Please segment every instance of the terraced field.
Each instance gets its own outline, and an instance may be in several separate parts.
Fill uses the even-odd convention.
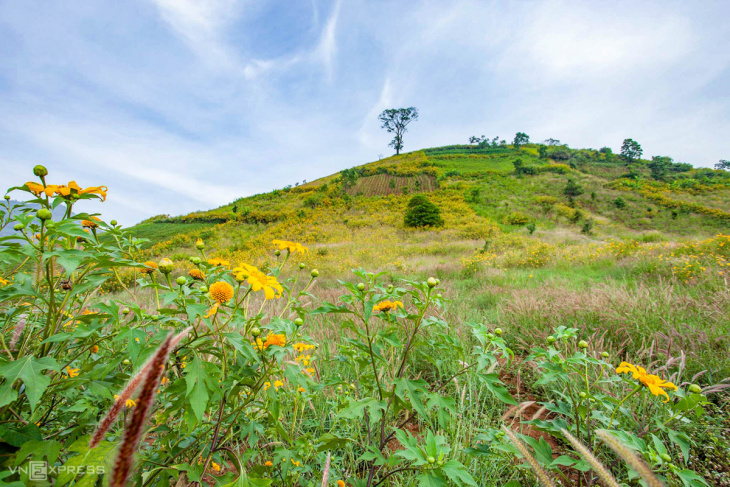
[[[435,177],[427,175],[420,175],[409,177],[394,176],[386,174],[380,174],[378,175],[370,176],[359,178],[353,187],[348,189],[346,192],[352,196],[360,195],[371,196],[397,194],[407,194],[416,192],[433,191],[437,189],[438,185]]]

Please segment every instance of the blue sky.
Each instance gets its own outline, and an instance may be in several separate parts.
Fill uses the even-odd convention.
[[[547,1],[543,2],[320,0],[150,0],[50,2],[30,0],[0,1],[0,175],[5,186],[27,181],[33,164],[47,164],[54,184],[74,179],[82,186],[105,184],[111,189],[106,204],[86,207],[127,224],[161,213],[178,214],[215,207],[239,197],[319,177],[391,154],[388,134],[380,129],[376,115],[386,107],[417,106],[422,114],[405,138],[405,150],[466,142],[470,135],[510,138],[518,131],[527,132],[533,141],[554,137],[574,147],[618,147],[629,136],[643,144],[646,156],[664,155],[705,168],[730,155],[730,2]]]

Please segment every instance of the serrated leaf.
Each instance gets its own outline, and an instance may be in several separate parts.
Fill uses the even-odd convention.
[[[18,396],[17,392],[12,387],[15,381],[21,379],[25,387],[25,393],[33,412],[43,393],[50,383],[50,378],[42,373],[45,370],[52,370],[57,371],[59,367],[58,363],[51,357],[45,357],[38,359],[35,356],[29,355],[14,361],[0,364],[0,375],[6,379],[4,383],[0,386],[0,407],[9,404],[15,400]]]

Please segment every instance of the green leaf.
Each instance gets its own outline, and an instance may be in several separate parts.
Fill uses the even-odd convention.
[[[683,457],[685,462],[689,461],[688,460],[691,443],[689,438],[686,434],[677,432],[673,430],[668,430],[668,435],[671,441],[679,447],[682,452]]]
[[[478,485],[472,476],[470,475],[465,466],[456,460],[448,460],[441,468],[448,478],[455,482],[458,486],[464,484],[474,486]]]
[[[676,473],[680,478],[683,483],[684,487],[709,487],[709,484],[700,476],[695,472],[690,470],[684,469],[686,470],[677,471]]]
[[[29,355],[14,361],[0,364],[0,376],[4,376],[6,380],[0,387],[0,407],[9,404],[19,397],[17,393],[12,387],[17,379],[22,380],[25,386],[25,392],[27,396],[31,407],[31,411],[34,411],[43,393],[50,383],[50,378],[42,373],[44,369],[58,371],[59,365],[53,358],[45,357],[38,359],[35,356]]]
[[[111,462],[111,458],[115,452],[115,444],[107,441],[102,441],[93,449],[89,449],[90,436],[85,436],[80,438],[69,447],[69,451],[80,453],[68,459],[63,465],[67,468],[60,472],[56,484],[59,485],[64,485],[72,481],[77,476],[77,472],[83,472],[79,479],[74,485],[80,487],[94,487],[101,473],[102,475],[109,467]]]
[[[427,472],[425,472],[420,474],[417,478],[418,482],[418,487],[446,487],[447,485],[445,481],[439,477]]]
[[[486,386],[498,399],[506,404],[515,405],[519,404],[512,397],[499,379],[498,375],[496,373],[488,374],[479,373],[478,376]]]
[[[405,401],[407,399],[414,409],[420,416],[425,418],[428,415],[424,405],[424,400],[427,394],[427,388],[428,384],[424,379],[416,380],[412,380],[401,378],[394,381],[396,386],[395,393],[397,396]]]
[[[326,304],[310,312],[311,315],[325,314],[330,313],[349,313],[351,314],[355,312],[344,306],[340,307],[333,304],[327,303]]]
[[[185,377],[187,388],[186,396],[188,397],[192,408],[199,422],[201,420],[206,409],[209,397],[209,393],[207,387],[206,382],[209,378],[201,359],[196,355],[192,363],[186,366],[185,370],[186,372]]]

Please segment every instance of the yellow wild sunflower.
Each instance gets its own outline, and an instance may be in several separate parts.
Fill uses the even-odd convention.
[[[292,242],[283,240],[278,240],[274,239],[272,243],[281,251],[286,250],[290,253],[301,253],[303,254],[308,252],[308,248],[299,243]]]
[[[621,373],[632,374],[633,378],[643,385],[646,386],[653,395],[658,396],[662,395],[666,397],[665,403],[669,401],[669,397],[665,389],[677,390],[677,386],[670,382],[666,381],[655,375],[649,374],[647,372],[643,367],[633,365],[627,362],[621,362],[619,366],[616,370],[617,373]]]
[[[98,224],[102,221],[97,217],[93,216],[91,216],[89,220],[82,220],[81,225],[82,223],[82,227],[89,228],[96,228],[100,225]]]
[[[373,307],[373,312],[379,312],[383,313],[395,310],[399,307],[403,309],[403,303],[399,301],[395,301],[391,302],[386,300],[379,303]]]
[[[156,263],[152,261],[146,261],[145,263],[144,261],[145,268],[141,269],[141,272],[145,274],[152,274],[158,267],[157,263]]]
[[[195,280],[202,281],[206,278],[205,277],[204,273],[200,270],[196,268],[189,270],[189,276]]]
[[[224,281],[219,281],[211,285],[209,289],[209,296],[220,304],[222,304],[228,301],[232,298],[234,294],[234,290],[232,286],[228,283]]]

